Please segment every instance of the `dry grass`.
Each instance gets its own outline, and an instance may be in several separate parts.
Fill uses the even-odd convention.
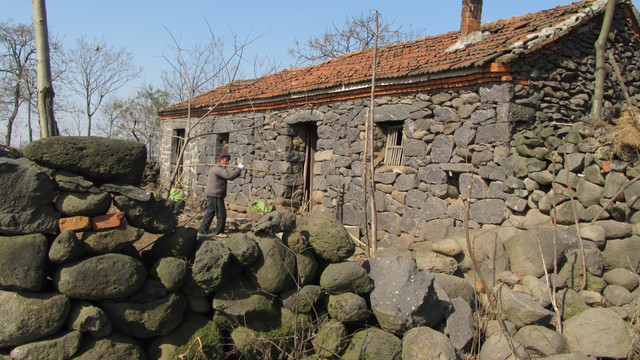
[[[640,110],[635,107],[624,107],[621,111],[621,116],[612,120],[614,124],[611,131],[607,137],[606,142],[612,144],[612,154],[622,159],[627,160],[637,157],[640,146]]]

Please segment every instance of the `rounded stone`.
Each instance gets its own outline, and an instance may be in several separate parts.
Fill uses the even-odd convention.
[[[121,254],[105,254],[74,262],[63,265],[54,275],[54,283],[60,292],[72,298],[90,300],[117,299],[126,297],[141,289],[145,282],[147,273],[143,264],[137,260],[129,256]]]

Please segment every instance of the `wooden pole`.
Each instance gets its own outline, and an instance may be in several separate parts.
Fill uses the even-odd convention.
[[[199,164],[194,164],[180,165],[180,167],[185,167],[206,166],[217,166],[215,165],[226,167],[236,168],[239,166],[235,165],[225,165],[217,163],[197,163]],[[248,167],[245,166],[243,169],[247,170],[256,171],[275,174],[275,173],[265,170],[256,168]]]

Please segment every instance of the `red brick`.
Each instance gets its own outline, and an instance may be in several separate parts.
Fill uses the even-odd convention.
[[[114,213],[98,216],[92,218],[92,227],[94,231],[106,229],[114,228],[118,227],[122,225],[124,221],[124,212],[117,212],[119,213]]]
[[[59,225],[60,231],[64,231],[69,230],[79,232],[90,230],[92,226],[91,223],[91,218],[86,216],[73,216],[75,217],[59,218]]]

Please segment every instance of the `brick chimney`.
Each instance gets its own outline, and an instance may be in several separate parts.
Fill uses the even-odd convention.
[[[472,33],[480,30],[481,26],[481,20],[482,8],[483,0],[462,0],[461,25],[461,38]]]

